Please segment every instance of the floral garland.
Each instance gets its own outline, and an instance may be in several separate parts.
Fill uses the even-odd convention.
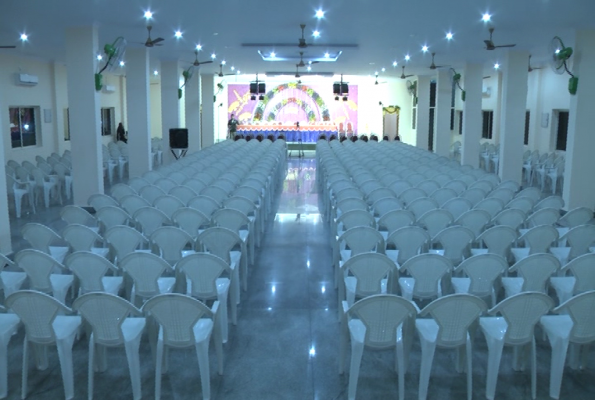
[[[269,102],[278,94],[285,89],[297,89],[302,91],[312,98],[318,107],[323,121],[330,121],[330,115],[328,107],[318,93],[310,87],[306,85],[298,84],[296,81],[276,86],[265,95],[263,100],[259,101],[255,109],[253,120],[255,121],[259,121],[263,119],[264,110]],[[300,105],[308,114],[308,120],[312,122],[316,120],[315,113],[309,105],[301,100],[300,101],[308,107],[308,111],[304,106]],[[281,103],[276,105],[267,118],[270,122],[272,114],[273,121],[278,111],[288,102],[281,104],[288,99],[284,99]],[[299,104],[296,100],[295,104]]]
[[[276,117],[278,113],[282,108],[288,104],[293,103],[297,104],[299,106],[306,112],[307,116],[309,122],[313,122],[316,121],[316,115],[309,104],[300,99],[293,97],[284,99],[273,108],[268,115],[267,120],[270,121],[275,121]]]

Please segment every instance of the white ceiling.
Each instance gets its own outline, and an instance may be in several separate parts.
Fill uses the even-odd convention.
[[[410,54],[411,60],[407,66],[407,73],[428,74],[431,55],[421,53],[421,46],[425,44],[436,54],[436,64],[448,64],[460,69],[466,62],[482,62],[486,68],[503,59],[506,49],[485,51],[483,40],[488,38],[487,25],[480,20],[484,11],[492,14],[495,44],[517,43],[516,49],[529,50],[536,65],[546,63],[549,40],[556,34],[572,45],[575,29],[595,29],[595,0],[383,0],[295,1],[231,0],[204,1],[194,0],[4,0],[0,21],[0,45],[17,44],[17,50],[0,50],[0,54],[12,54],[59,61],[64,60],[64,30],[68,26],[98,25],[100,46],[123,35],[132,47],[147,39],[143,12],[149,8],[154,12],[152,37],[165,37],[164,46],[150,49],[152,68],[157,68],[159,59],[178,59],[190,62],[194,59],[193,51],[197,43],[204,45],[199,60],[208,60],[212,51],[217,54],[217,63],[201,66],[201,72],[218,72],[218,60],[224,59],[244,73],[279,71],[295,72],[296,61],[272,62],[263,61],[255,48],[242,48],[241,43],[296,43],[295,47],[274,48],[279,56],[299,57],[299,51],[305,51],[304,58],[321,56],[325,47],[312,47],[302,50],[297,45],[301,33],[299,24],[306,24],[306,40],[317,43],[354,43],[358,48],[345,48],[337,62],[315,64],[312,71],[368,75],[384,67],[388,76],[400,75],[405,54]],[[29,41],[22,45],[17,38],[23,31],[29,35]],[[313,16],[319,7],[327,13],[321,21]],[[183,31],[183,39],[175,40],[174,31],[179,28]],[[315,41],[309,34],[316,28],[322,35]],[[454,39],[449,42],[444,38],[447,31],[452,31]],[[394,60],[400,62],[397,68],[391,67]],[[265,54],[273,49],[260,48]]]

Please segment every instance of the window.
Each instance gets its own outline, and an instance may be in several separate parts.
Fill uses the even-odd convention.
[[[107,136],[114,135],[116,130],[115,123],[115,108],[112,107],[108,108],[101,108],[101,136]]]
[[[416,124],[417,112],[416,114],[417,109],[418,108],[414,107],[412,109],[412,129],[416,129]]]
[[[569,113],[568,111],[558,111],[558,120],[557,133],[556,146],[556,150],[561,150],[566,151],[566,146],[568,129]]]
[[[428,150],[433,151],[435,123],[435,114],[437,85],[436,81],[430,81],[430,98],[429,121],[429,125],[428,146]]]
[[[39,107],[9,107],[9,116],[12,148],[17,148],[21,147],[34,146],[37,144],[37,125],[36,123],[39,112]]]
[[[65,122],[66,120],[65,124],[64,139],[66,141],[70,141],[70,125],[69,108],[65,108],[64,110]]]
[[[463,133],[463,111],[457,111],[457,112],[459,115],[459,122],[458,131],[459,135],[462,135]]]
[[[491,110],[483,110],[482,113],[483,118],[482,129],[482,138],[487,139],[492,139],[493,133],[493,111]]]
[[[529,138],[530,118],[530,111],[526,111],[525,120],[524,140],[524,145],[528,145],[529,143]]]

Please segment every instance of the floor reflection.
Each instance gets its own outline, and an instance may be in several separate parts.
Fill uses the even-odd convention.
[[[302,221],[319,215],[318,204],[318,196],[315,183],[316,177],[316,168],[315,159],[311,158],[298,158],[296,159],[289,159],[286,179],[284,182],[283,190],[279,204],[278,215],[280,219],[289,220],[292,214],[295,221]]]

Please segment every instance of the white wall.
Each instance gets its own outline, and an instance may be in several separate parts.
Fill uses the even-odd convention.
[[[149,96],[150,98],[150,116],[151,138],[161,138],[163,134],[162,133],[162,126],[161,103],[161,85],[159,80],[155,80],[151,79]]]

